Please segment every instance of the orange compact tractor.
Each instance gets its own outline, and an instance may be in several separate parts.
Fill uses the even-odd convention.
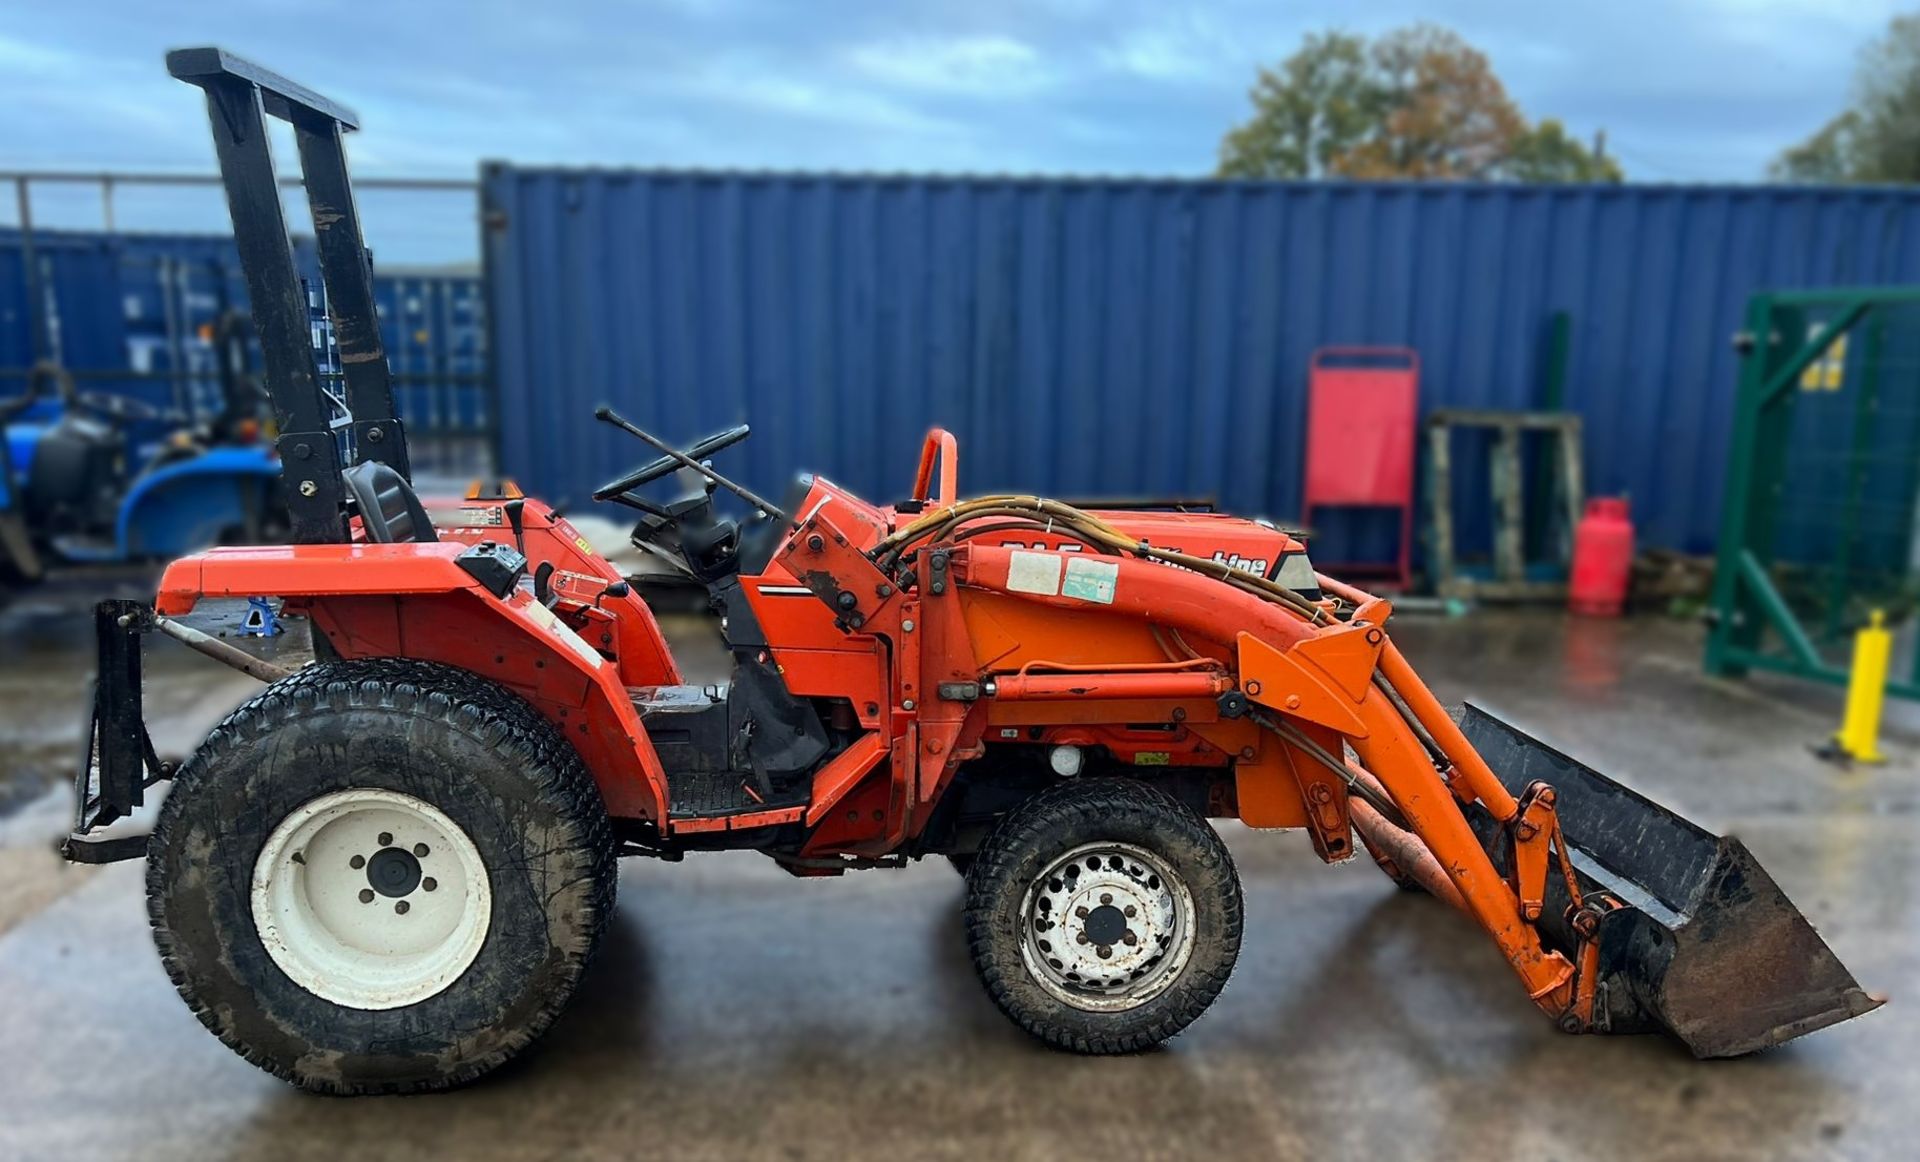
[[[1869,997],[1740,844],[1711,834],[1476,708],[1447,714],[1388,636],[1390,603],[1314,573],[1302,543],[1270,525],[1206,511],[1087,511],[1034,496],[959,497],[954,439],[930,434],[907,502],[881,507],[810,476],[776,504],[718,473],[708,461],[749,435],[743,425],[679,451],[604,408],[599,415],[658,454],[595,495],[639,513],[632,539],[704,584],[732,657],[730,682],[689,685],[631,585],[550,508],[508,486],[476,490],[437,528],[414,493],[370,296],[370,278],[340,144],[350,111],[216,49],[172,53],[171,73],[205,90],[277,420],[294,544],[213,550],[172,563],[154,604],[106,603],[97,614],[101,671],[72,859],[147,858],[151,923],[165,968],[202,1022],[248,1060],[309,1089],[356,1093],[444,1088],[486,1074],[536,1038],[568,1001],[610,920],[618,857],[750,849],[805,877],[945,856],[966,873],[965,934],[985,990],[1013,1021],[1046,1043],[1086,1054],[1136,1051],[1175,1035],[1214,1001],[1235,965],[1244,911],[1232,859],[1209,819],[1298,832],[1331,864],[1365,853],[1393,880],[1457,907],[1497,945],[1530,1001],[1568,1033],[1668,1030],[1702,1057],[1743,1054],[1869,1011]],[[176,768],[155,758],[141,719],[139,635],[163,631],[271,681]],[[269,114],[293,124],[345,377],[337,400],[317,382],[265,133]],[[316,661],[282,674],[175,621],[205,599],[266,595],[311,622]],[[113,829],[160,779],[172,782],[150,836]]]

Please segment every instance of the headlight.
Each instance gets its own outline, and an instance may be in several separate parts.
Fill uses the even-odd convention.
[[[1283,555],[1273,579],[1276,583],[1314,601],[1321,600],[1322,594],[1314,571],[1306,551],[1298,551]]]

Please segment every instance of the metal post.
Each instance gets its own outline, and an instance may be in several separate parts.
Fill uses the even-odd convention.
[[[358,459],[382,462],[410,479],[409,455],[404,429],[395,412],[390,374],[377,317],[372,274],[346,166],[340,122],[334,118],[294,108],[292,117],[310,204],[327,305],[345,380],[345,398],[352,417],[352,441]]]
[[[186,49],[167,55],[171,74],[206,90],[213,136],[262,354],[265,381],[280,433],[277,446],[281,456],[294,543],[338,543],[348,540],[340,448],[331,427],[332,409],[320,385],[314,363],[307,306],[293,258],[266,128],[267,100],[277,116],[288,117],[296,106],[335,111],[348,120],[352,115],[274,75],[214,49]]]
[[[1734,657],[1736,646],[1752,640],[1758,633],[1757,619],[1745,608],[1739,568],[1748,543],[1750,517],[1757,503],[1753,452],[1764,390],[1784,339],[1774,331],[1773,299],[1761,294],[1748,301],[1745,329],[1735,342],[1740,345],[1740,370],[1719,541],[1712,600],[1714,615],[1707,642],[1705,668],[1709,674],[1731,677],[1745,676],[1746,665]]]
[[[1429,501],[1431,509],[1431,546],[1435,591],[1444,598],[1456,597],[1456,567],[1451,488],[1451,428],[1442,421],[1430,419],[1427,428],[1429,443]]]
[[[1878,743],[1891,656],[1892,636],[1885,626],[1884,611],[1873,609],[1869,625],[1856,633],[1842,725],[1833,740],[1833,752],[1846,760],[1874,763],[1886,761]]]
[[[156,280],[160,289],[170,374],[170,384],[173,407],[188,423],[197,418],[190,396],[190,387],[186,374],[183,338],[185,303],[177,272],[183,271],[185,266],[166,254],[156,258]]]
[[[479,337],[482,346],[478,352],[483,372],[480,416],[485,432],[485,453],[489,472],[499,473],[505,464],[504,415],[500,369],[497,361],[502,331],[500,321],[503,300],[498,281],[505,273],[495,253],[496,234],[504,242],[507,220],[505,208],[497,204],[494,189],[497,180],[504,176],[502,163],[483,163],[478,192],[478,234],[484,326]]]
[[[1739,677],[1754,663],[1765,626],[1772,620],[1811,666],[1811,651],[1799,648],[1805,634],[1779,600],[1766,576],[1773,559],[1796,388],[1800,375],[1867,312],[1866,300],[1849,299],[1818,334],[1809,335],[1803,308],[1807,295],[1777,302],[1773,296],[1759,295],[1750,300],[1736,409],[1713,594],[1714,624],[1708,638],[1705,667],[1713,675]]]
[[[1521,429],[1517,423],[1499,426],[1491,456],[1491,479],[1496,522],[1494,536],[1495,574],[1499,580],[1518,584],[1526,581],[1524,542],[1525,499],[1521,451]]]
[[[15,178],[23,269],[27,291],[31,348],[34,364],[56,357],[49,329],[50,325],[36,250],[29,177],[22,175]]]
[[[150,747],[143,723],[141,648],[137,630],[128,619],[140,616],[141,603],[111,599],[96,605],[97,672],[91,746],[98,765],[97,813],[91,822],[103,824],[128,815],[143,804],[145,778],[148,772]],[[88,798],[83,784],[80,799],[83,810]],[[84,765],[79,775],[83,781],[88,773]],[[90,821],[81,818],[82,829]]]
[[[348,537],[341,507],[344,500],[339,447],[330,426],[331,412],[314,370],[306,305],[295,268],[274,172],[260,95],[254,87],[238,80],[205,81],[212,126],[257,332],[261,341],[265,375],[276,418],[295,543],[343,542]]]

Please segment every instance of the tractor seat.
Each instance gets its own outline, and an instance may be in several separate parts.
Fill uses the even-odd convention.
[[[437,533],[408,481],[390,466],[374,461],[364,461],[342,472],[342,477],[362,521],[367,541],[377,543],[429,543],[438,541]]]

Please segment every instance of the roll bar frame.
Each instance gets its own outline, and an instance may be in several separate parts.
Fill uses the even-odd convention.
[[[209,119],[264,363],[265,385],[275,418],[294,543],[341,543],[349,539],[342,470],[354,460],[375,460],[412,479],[405,430],[394,409],[390,376],[374,303],[372,270],[351,188],[343,144],[344,134],[360,127],[352,110],[253,63],[214,47],[175,49],[166,56],[169,74],[206,92]],[[335,423],[333,400],[323,389],[313,357],[309,309],[294,262],[265,120],[268,115],[287,121],[294,130],[315,235],[326,302],[344,375],[347,422]]]

